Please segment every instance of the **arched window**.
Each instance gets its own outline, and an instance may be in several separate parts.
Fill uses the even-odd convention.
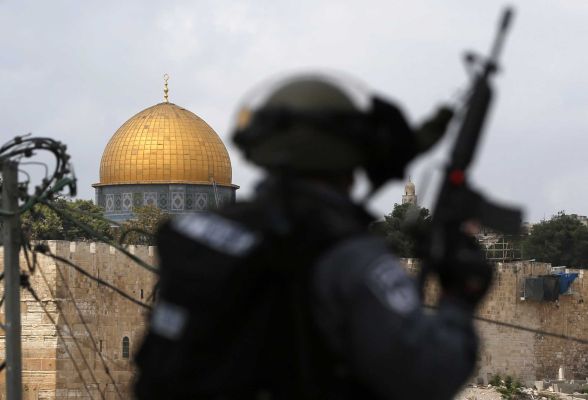
[[[125,336],[122,341],[122,357],[127,359],[129,358],[130,350],[130,342],[129,338]]]

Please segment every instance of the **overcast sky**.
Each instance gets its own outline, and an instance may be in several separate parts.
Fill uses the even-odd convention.
[[[0,93],[0,142],[4,143],[14,135],[27,133],[58,138],[69,145],[78,178],[81,198],[94,199],[91,183],[97,183],[101,154],[112,134],[130,117],[145,108],[162,101],[162,74],[170,74],[170,101],[187,108],[205,119],[225,141],[233,163],[233,182],[241,186],[239,195],[249,194],[259,174],[242,160],[228,137],[234,111],[246,91],[268,77],[287,71],[323,69],[344,71],[398,102],[415,123],[441,102],[450,98],[468,82],[460,57],[467,48],[487,53],[503,2],[486,0],[338,1],[150,1],[0,1],[0,75],[3,83]],[[588,215],[588,185],[584,184],[588,173],[588,0],[531,0],[511,2],[518,11],[503,54],[503,73],[496,78],[497,96],[473,172],[472,182],[494,198],[526,206],[526,220],[537,221],[560,210]],[[400,198],[403,185],[399,182],[385,187],[370,205],[381,214],[387,213]],[[409,170],[420,194],[423,189],[423,171],[434,167],[443,157],[438,150],[434,157],[422,157]],[[432,189],[423,204],[431,207]]]

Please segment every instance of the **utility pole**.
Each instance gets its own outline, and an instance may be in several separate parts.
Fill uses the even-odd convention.
[[[2,190],[2,209],[12,215],[4,217],[3,235],[4,241],[5,325],[6,371],[6,400],[21,400],[22,396],[21,355],[21,329],[20,306],[20,269],[19,262],[20,240],[20,217],[18,213],[18,163],[6,160],[1,164],[3,177]]]

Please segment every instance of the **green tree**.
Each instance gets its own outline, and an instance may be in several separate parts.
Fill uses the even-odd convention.
[[[397,256],[410,258],[419,256],[419,237],[428,230],[431,219],[429,210],[409,203],[405,204],[395,204],[392,212],[384,217],[384,221],[377,222],[372,227],[372,231],[385,237],[386,241],[392,250]]]
[[[534,225],[531,232],[522,242],[523,257],[529,259],[535,259],[539,261],[551,263],[553,265],[565,265],[570,267],[583,268],[588,268],[588,227],[584,226],[574,215],[567,215],[562,211],[547,221]]]
[[[155,206],[145,206],[143,207],[136,207],[133,211],[135,218],[129,220],[124,223],[120,231],[122,242],[126,244],[154,245],[154,235],[160,225],[170,216]]]
[[[85,231],[79,227],[69,219],[61,216],[50,208],[42,204],[36,204],[32,209],[22,213],[21,218],[23,231],[31,240],[58,240],[81,241],[90,241],[97,240],[95,236]],[[78,199],[76,200],[68,200],[59,198],[53,201],[53,206],[61,210],[67,215],[79,222],[87,226],[99,234],[105,236],[110,237],[110,223],[102,219],[98,218],[103,214],[103,210],[91,201]]]

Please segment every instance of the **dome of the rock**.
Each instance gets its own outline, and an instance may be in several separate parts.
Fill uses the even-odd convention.
[[[221,139],[205,121],[190,111],[171,103],[161,103],[141,111],[123,124],[110,139],[103,154],[100,167],[100,185],[163,183],[184,183],[191,184],[216,182],[221,185],[231,185],[231,162],[227,151]]]
[[[99,182],[93,185],[96,190],[96,203],[104,208],[105,216],[114,221],[123,221],[136,216],[135,212],[142,207],[153,206],[169,214],[177,214],[207,211],[234,202],[237,186],[232,184],[232,170],[228,152],[219,136],[203,119],[190,111],[167,101],[167,81],[166,77],[165,102],[149,107],[130,118],[116,131],[107,144],[101,159]]]

